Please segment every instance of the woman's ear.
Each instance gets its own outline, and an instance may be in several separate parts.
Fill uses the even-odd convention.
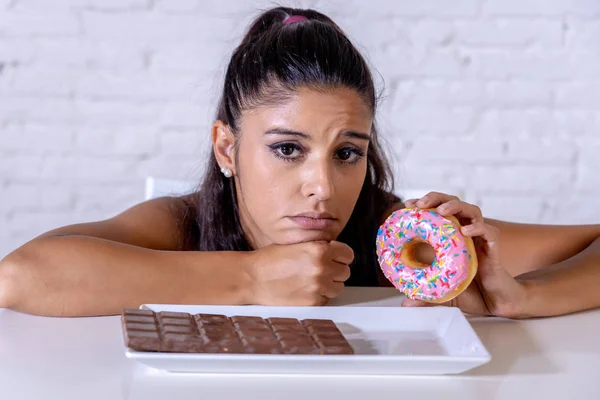
[[[223,168],[229,169],[234,176],[235,174],[235,161],[234,150],[235,138],[228,125],[219,120],[218,120],[213,124],[212,133],[213,150],[217,161],[220,167]]]

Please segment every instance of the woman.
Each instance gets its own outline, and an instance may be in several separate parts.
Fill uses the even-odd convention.
[[[212,134],[213,149],[202,186],[193,195],[155,199],[136,206],[109,220],[65,227],[44,234],[8,255],[0,264],[0,306],[40,315],[73,316],[114,314],[142,303],[321,305],[340,294],[345,285],[374,286],[389,284],[379,271],[375,255],[375,237],[378,226],[392,211],[404,207],[437,208],[442,215],[456,215],[465,224],[462,232],[476,240],[480,267],[475,282],[451,303],[467,312],[516,318],[557,315],[600,306],[600,292],[581,290],[582,285],[600,285],[600,225],[578,226],[545,226],[513,224],[484,218],[477,207],[445,194],[432,192],[423,198],[402,202],[391,194],[391,173],[378,140],[375,119],[377,99],[372,76],[363,58],[337,25],[323,14],[310,10],[275,8],[258,17],[231,58]],[[431,248],[420,248],[419,259],[432,259]],[[424,304],[406,300],[405,305],[416,306]]]

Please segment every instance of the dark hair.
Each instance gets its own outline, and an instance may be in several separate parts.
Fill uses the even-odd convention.
[[[290,97],[298,88],[305,87],[323,91],[338,87],[350,88],[360,95],[375,116],[377,97],[372,76],[365,60],[339,27],[328,17],[316,11],[278,7],[266,11],[253,22],[241,43],[234,51],[226,72],[222,96],[219,103],[216,119],[228,125],[236,137],[239,133],[239,119],[242,111],[261,105],[278,103]],[[356,257],[351,267],[351,277],[345,284],[357,286],[377,286],[377,267],[375,252],[375,237],[383,213],[397,198],[390,194],[392,188],[391,171],[378,141],[376,127],[373,126],[367,156],[367,174],[352,215],[338,239],[353,248]],[[234,180],[223,176],[214,154],[211,152],[204,179],[187,213],[187,247],[200,251],[251,250],[240,222],[236,191]],[[309,20],[285,25],[284,20],[292,15],[303,16]]]

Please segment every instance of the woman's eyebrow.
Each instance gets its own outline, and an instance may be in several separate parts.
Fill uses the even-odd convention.
[[[305,133],[286,129],[270,129],[265,132],[265,135],[285,135],[299,137],[309,140],[312,139],[310,135]],[[370,135],[364,133],[360,133],[352,131],[343,131],[340,136],[353,138],[368,141],[370,141]]]
[[[352,131],[346,131],[342,133],[341,136],[353,138],[368,141],[370,141],[370,135],[364,133],[360,133]]]
[[[265,135],[285,135],[299,137],[309,140],[311,139],[310,135],[300,132],[284,129],[280,129],[276,128],[278,129],[271,129],[265,132]]]

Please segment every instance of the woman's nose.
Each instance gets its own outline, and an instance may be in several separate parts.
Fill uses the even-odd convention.
[[[314,198],[317,200],[322,201],[330,199],[333,196],[334,190],[331,164],[324,161],[319,161],[310,166],[307,165],[306,177],[302,189],[302,194],[308,198]]]

